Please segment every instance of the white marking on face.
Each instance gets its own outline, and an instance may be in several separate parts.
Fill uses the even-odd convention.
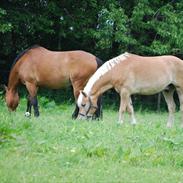
[[[87,114],[86,114],[89,108],[90,104],[87,100],[88,99],[84,99],[85,96],[81,93],[80,94],[78,98],[77,103],[77,104],[79,108],[79,112],[78,119],[87,119]]]
[[[80,92],[77,102],[78,107],[80,108],[82,103],[83,98],[83,94],[81,93]]]

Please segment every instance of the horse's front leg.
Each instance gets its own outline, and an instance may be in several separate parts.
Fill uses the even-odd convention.
[[[168,114],[169,112],[168,116],[167,127],[170,128],[173,126],[174,120],[174,115],[176,107],[173,97],[173,96],[175,89],[174,88],[167,91],[163,91],[163,94],[168,107]]]
[[[127,106],[127,110],[131,118],[131,124],[134,125],[136,124],[136,119],[135,118],[134,111],[131,98],[130,96],[129,99]]]
[[[120,93],[120,103],[119,114],[119,118],[118,122],[119,124],[123,124],[124,120],[124,114],[127,108],[129,97],[128,91],[126,89],[122,89]]]
[[[98,100],[97,101],[97,105],[98,107],[95,113],[96,119],[99,119],[97,120],[101,119],[102,121],[103,117],[102,104],[102,96],[99,96]]]
[[[27,99],[27,108],[25,114],[26,117],[30,117],[31,115],[31,111],[32,105],[30,100],[30,96],[28,96]]]
[[[80,80],[78,80],[74,77],[73,79],[72,77],[70,78],[73,88],[73,92],[76,103],[75,109],[73,113],[72,114],[72,119],[76,119],[78,116],[79,111],[79,107],[77,105],[77,101],[80,91],[81,90],[85,87],[84,86],[85,83]]]
[[[79,111],[79,108],[76,103],[75,109],[72,115],[72,119],[76,119],[78,115]]]
[[[34,110],[34,116],[37,117],[39,116],[38,102],[37,98],[36,94],[37,96],[37,91],[38,89],[36,85],[34,83],[26,82],[26,87],[29,93],[30,106],[33,106]]]

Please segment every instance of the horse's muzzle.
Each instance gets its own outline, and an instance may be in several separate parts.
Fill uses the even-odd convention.
[[[87,116],[83,115],[85,114],[79,113],[77,119],[82,120],[86,120],[87,118]]]

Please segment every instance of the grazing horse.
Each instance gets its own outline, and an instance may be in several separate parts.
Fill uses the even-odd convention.
[[[8,108],[13,111],[17,108],[19,101],[18,88],[17,90],[19,84],[24,84],[28,91],[29,95],[28,95],[26,115],[31,115],[31,108],[33,105],[34,111],[34,115],[39,116],[38,104],[37,97],[37,93],[38,87],[45,87],[53,89],[57,89],[65,87],[71,84],[73,89],[75,100],[77,100],[79,93],[79,91],[83,89],[88,80],[95,71],[102,65],[102,61],[93,55],[87,52],[83,51],[62,51],[64,52],[56,51],[51,51],[39,46],[34,46],[20,53],[15,60],[9,76],[8,87],[5,87],[6,91],[6,95],[5,97]],[[77,117],[79,109],[76,104],[76,107],[72,117],[75,118]],[[101,110],[99,110],[96,115],[98,118]],[[100,106],[100,100],[99,103]]]
[[[125,53],[108,61],[101,66],[92,76],[89,80],[85,87],[83,91],[80,92],[77,103],[79,107],[79,113],[78,118],[83,119],[90,118],[96,110],[98,108],[97,103],[98,96],[99,96],[107,90],[113,88],[119,93],[120,97],[119,123],[123,123],[124,113],[127,110],[131,117],[131,123],[135,125],[136,121],[134,116],[134,112],[131,100],[131,95],[134,94],[150,95],[155,94],[162,91],[166,102],[168,107],[169,115],[167,125],[167,127],[171,127],[174,120],[175,105],[173,97],[173,94],[175,90],[177,91],[180,103],[180,107],[182,124],[181,126],[183,127],[183,61],[178,58],[174,56],[165,56],[145,57],[132,54],[128,53]]]

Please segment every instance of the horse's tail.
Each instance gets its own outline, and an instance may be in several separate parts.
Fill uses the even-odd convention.
[[[26,53],[30,50],[36,48],[41,47],[38,45],[34,45],[24,50],[18,54],[14,60],[12,65],[11,68],[13,68],[13,67],[20,58]]]
[[[103,65],[103,61],[97,57],[96,56],[97,68],[97,69],[101,66]]]

